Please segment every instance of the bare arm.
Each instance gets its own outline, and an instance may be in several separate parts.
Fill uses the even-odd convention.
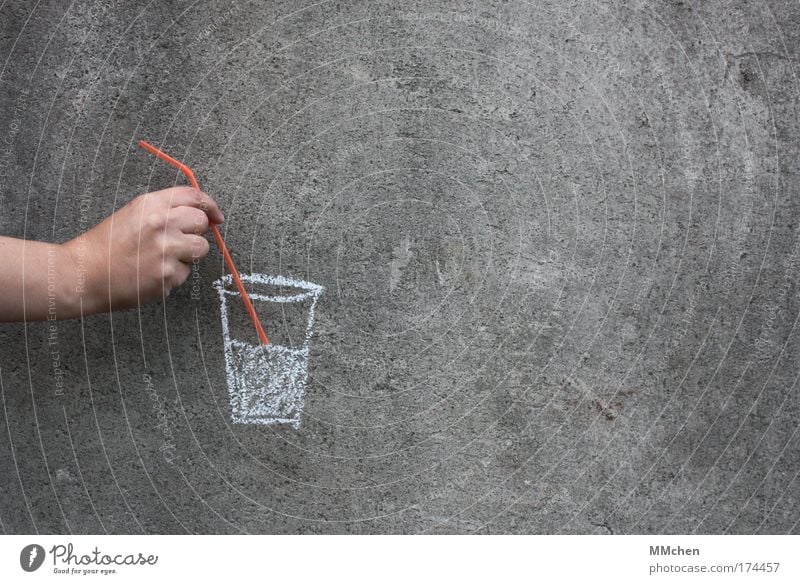
[[[63,319],[100,312],[134,307],[144,302],[163,298],[175,287],[184,282],[189,275],[191,262],[196,258],[204,257],[209,252],[209,244],[202,235],[208,231],[210,221],[220,223],[224,219],[215,202],[207,195],[188,187],[177,187],[139,196],[89,231],[64,244],[54,244],[0,237],[0,321]]]
[[[60,317],[67,318],[76,315],[75,272],[70,268],[71,258],[62,245],[0,237],[0,309],[0,320],[11,321],[30,320],[42,320],[47,318],[49,310],[53,315],[53,319]]]

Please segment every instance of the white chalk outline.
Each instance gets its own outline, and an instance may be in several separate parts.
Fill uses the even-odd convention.
[[[226,368],[232,419],[234,423],[249,424],[288,424],[299,429],[304,404],[305,390],[308,374],[309,346],[315,320],[315,311],[317,302],[324,290],[323,286],[302,280],[256,273],[240,275],[242,283],[261,284],[303,289],[302,293],[286,296],[278,296],[249,293],[250,300],[278,303],[294,303],[311,299],[311,304],[309,308],[304,340],[301,349],[274,344],[258,345],[234,339],[230,335],[227,307],[227,296],[240,296],[239,292],[231,287],[233,281],[230,273],[213,282],[213,286],[217,289],[221,304],[221,317]],[[234,346],[244,351],[262,350],[274,354],[301,358],[302,368],[295,372],[295,378],[300,380],[302,386],[294,388],[296,393],[293,406],[296,413],[295,417],[287,418],[271,416],[241,415],[249,409],[241,404],[245,392],[240,392],[234,356],[233,351]]]

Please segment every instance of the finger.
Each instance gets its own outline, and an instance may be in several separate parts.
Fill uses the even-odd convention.
[[[169,210],[168,223],[170,227],[173,227],[186,234],[202,234],[208,231],[210,219],[206,213],[199,209],[192,207],[181,206],[183,207],[174,207]]]
[[[170,199],[170,204],[172,207],[185,206],[198,208],[206,213],[211,221],[215,223],[223,223],[224,217],[215,201],[205,193],[190,187],[176,187],[168,190]]]
[[[189,263],[204,257],[208,254],[210,247],[209,242],[202,236],[190,234],[181,236],[179,245],[176,251],[176,258],[182,262]]]
[[[180,262],[175,269],[172,281],[173,287],[179,286],[185,282],[190,275],[191,267],[189,264],[184,263]]]
[[[164,273],[163,288],[165,296],[169,296],[169,295],[173,289],[181,285],[188,278],[191,271],[190,265],[182,262],[171,262],[165,265]]]

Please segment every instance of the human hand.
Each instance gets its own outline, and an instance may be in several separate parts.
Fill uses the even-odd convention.
[[[210,222],[221,223],[224,218],[216,203],[207,195],[190,187],[175,187],[142,195],[134,199],[95,227],[63,245],[79,275],[76,290],[79,295],[83,314],[134,307],[145,302],[164,298],[189,277],[192,262],[207,255],[210,243],[202,236],[209,230]]]

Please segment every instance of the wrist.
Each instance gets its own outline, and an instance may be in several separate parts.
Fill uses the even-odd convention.
[[[60,245],[61,258],[60,265],[64,268],[61,274],[63,301],[66,305],[71,316],[75,317],[92,314],[102,310],[101,294],[94,282],[96,278],[96,270],[92,269],[89,246],[83,239],[83,234],[68,242]]]

